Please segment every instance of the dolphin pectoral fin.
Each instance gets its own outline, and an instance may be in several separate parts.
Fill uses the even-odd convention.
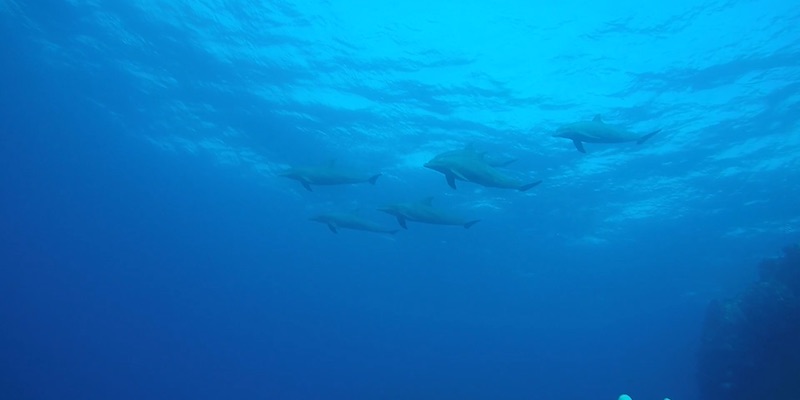
[[[637,144],[642,144],[652,137],[657,134],[662,130],[660,129],[659,129],[655,131],[647,134],[643,136],[636,141]]]
[[[307,190],[310,191],[312,191],[312,189],[310,185],[307,181],[301,181],[302,186]]]
[[[463,225],[465,229],[469,229],[471,227],[475,224],[481,221],[479,220],[472,220],[474,221],[470,221],[464,224]]]
[[[536,186],[537,186],[542,183],[542,180],[540,180],[535,182],[523,185],[518,188],[518,190],[523,192]]]
[[[446,180],[449,186],[454,189],[457,189],[455,181],[455,175],[453,174],[446,174]]]
[[[375,175],[374,175],[369,178],[368,177],[368,182],[373,185],[375,184],[377,180],[382,174],[380,173]]]
[[[408,229],[407,227],[406,220],[405,218],[401,216],[397,216],[397,220],[400,226],[404,229]]]
[[[328,228],[332,231],[331,232],[335,234],[338,233],[337,229],[335,225],[329,223],[328,225],[327,223]]]
[[[577,150],[582,153],[586,153],[586,151],[581,141],[574,139],[573,138],[573,143]]]
[[[391,235],[394,235],[401,230],[397,229],[394,229],[396,230],[392,230],[385,232]]]

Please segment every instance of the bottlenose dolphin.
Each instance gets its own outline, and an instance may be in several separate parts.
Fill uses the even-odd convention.
[[[594,143],[615,143],[630,142],[635,141],[638,145],[643,143],[661,131],[661,129],[643,135],[628,131],[618,126],[608,124],[604,123],[600,115],[596,115],[592,121],[586,121],[567,124],[559,127],[553,137],[561,137],[571,139],[579,152],[586,153],[583,142]]]
[[[518,180],[505,174],[486,161],[484,153],[472,153],[470,154],[463,152],[447,152],[438,155],[424,165],[425,167],[442,173],[445,175],[448,185],[456,189],[455,179],[458,179],[475,183],[486,187],[509,188],[525,191],[541,183],[541,180],[534,182],[525,184]]]
[[[370,176],[366,176],[355,174],[336,168],[334,160],[327,165],[322,167],[294,167],[278,175],[299,181],[307,190],[312,191],[311,185],[330,185],[351,184],[368,182],[374,185],[376,181],[381,175],[380,173]]]
[[[344,213],[324,213],[310,218],[310,220],[326,224],[333,233],[338,233],[337,229],[339,228],[381,233],[394,234],[400,230],[396,229],[389,229],[354,214]]]
[[[407,229],[406,221],[414,221],[424,223],[440,225],[457,225],[469,228],[481,220],[468,220],[445,212],[432,206],[433,197],[429,197],[417,202],[397,203],[388,205],[377,210],[385,212],[396,217],[399,224],[405,229]]]

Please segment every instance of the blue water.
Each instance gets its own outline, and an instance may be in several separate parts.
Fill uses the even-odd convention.
[[[405,2],[83,1],[2,1],[0,7],[0,399],[613,399],[626,392],[636,399],[698,399],[695,356],[708,301],[731,295],[756,278],[755,264],[800,237],[800,5],[788,1],[576,2]],[[393,236],[341,229],[337,235],[307,218],[324,211],[352,211],[391,228],[397,221],[374,208],[429,196],[438,207],[482,221],[469,229],[415,223]],[[452,191],[442,175],[421,166],[434,155],[470,144],[491,154],[518,159],[507,168],[517,177],[545,181],[525,193],[462,182]],[[587,154],[578,153],[568,140],[550,137],[558,126],[596,116],[635,131],[663,130],[644,144],[586,144]],[[293,165],[321,165],[331,160],[356,170],[383,173],[376,185],[319,186],[312,192],[277,174]]]

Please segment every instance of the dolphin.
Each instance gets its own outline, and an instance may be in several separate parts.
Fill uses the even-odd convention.
[[[559,127],[553,137],[561,137],[571,139],[579,152],[586,153],[583,142],[594,143],[610,143],[635,142],[640,145],[661,131],[661,129],[643,135],[628,131],[618,126],[607,124],[603,121],[600,115],[596,115],[592,121],[586,121],[567,124]]]
[[[406,221],[414,221],[424,223],[440,225],[457,225],[469,228],[481,220],[468,220],[454,215],[448,214],[439,209],[432,206],[433,197],[428,197],[418,202],[397,203],[388,205],[377,210],[385,212],[396,217],[398,222],[402,228],[407,229],[407,225]]]
[[[525,191],[543,182],[540,180],[527,184],[505,174],[486,161],[483,153],[466,153],[462,151],[461,153],[455,152],[447,152],[438,155],[425,164],[425,167],[442,173],[445,175],[448,185],[456,190],[456,179],[472,182],[486,187],[509,188]]]
[[[308,191],[312,191],[311,185],[330,185],[351,184],[367,182],[374,185],[377,180],[382,174],[379,173],[371,176],[366,176],[354,174],[336,168],[334,161],[330,161],[328,165],[320,167],[294,167],[278,175],[299,181]]]
[[[398,229],[389,229],[354,214],[344,213],[324,213],[310,218],[310,220],[326,224],[333,233],[338,233],[338,228],[348,229],[380,233],[394,234],[398,232]]]

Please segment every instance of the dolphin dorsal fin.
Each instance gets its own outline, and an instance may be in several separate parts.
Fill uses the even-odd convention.
[[[426,197],[421,200],[421,203],[425,205],[431,205],[434,197],[432,196],[428,196],[430,197]]]
[[[600,114],[596,114],[598,115],[595,115],[592,121],[595,122],[599,123],[603,123],[603,120]]]

